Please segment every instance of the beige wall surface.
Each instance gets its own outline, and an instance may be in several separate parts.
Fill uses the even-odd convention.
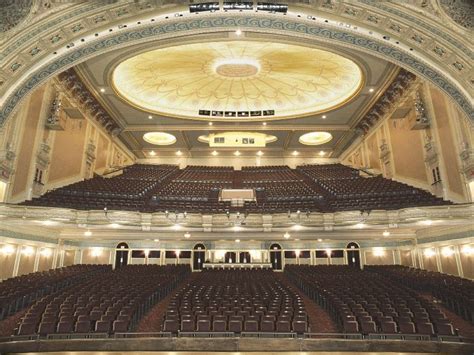
[[[64,263],[63,261],[64,266],[69,266],[74,264],[75,255],[75,251],[73,250],[65,250],[64,257]]]
[[[43,103],[45,88],[42,87],[33,92],[33,93],[29,100],[29,104],[23,132],[20,142],[19,149],[17,155],[17,161],[13,183],[13,186],[11,194],[13,198],[20,194],[25,192],[29,175],[31,163],[34,156],[34,144],[40,118],[40,114]]]
[[[22,253],[21,256],[18,271],[18,276],[24,275],[30,273],[34,272],[34,264],[35,258],[36,248],[33,248],[34,252],[30,255],[27,255]]]
[[[394,264],[392,250],[387,250],[385,251],[384,251],[383,255],[377,255],[372,251],[365,251],[366,264],[369,265],[392,265]]]
[[[83,251],[82,260],[82,264],[108,264],[109,262],[110,252],[105,250],[101,251],[100,251],[99,255],[94,255],[95,251],[91,248],[92,249],[87,249]]]
[[[44,255],[40,254],[39,259],[38,267],[38,271],[44,271],[48,270],[52,268],[53,256],[51,255]]]
[[[423,268],[427,270],[434,271],[438,271],[436,260],[436,258],[435,256],[431,256],[429,257],[423,254]]]
[[[368,138],[367,143],[367,148],[368,150],[367,155],[368,153],[370,167],[379,170],[381,170],[381,168],[379,156],[379,151],[377,139],[376,134],[373,134]]]
[[[408,250],[401,250],[400,252],[401,264],[407,266],[413,267],[412,252]]]
[[[12,246],[12,252],[9,254],[0,253],[0,279],[3,280],[12,277],[16,255],[16,246]]]
[[[474,244],[470,244],[471,252],[470,254],[469,254],[461,252],[460,254],[461,263],[463,271],[463,274],[465,278],[474,279]],[[464,246],[469,246],[469,244],[460,246],[461,251],[462,251]]]
[[[426,183],[428,182],[425,166],[423,152],[424,148],[420,131],[416,130],[411,130],[408,125],[408,119],[402,120],[393,120],[388,123],[390,135],[391,146],[390,148],[392,152],[394,160],[394,164],[396,175]],[[414,114],[413,109],[410,114]]]
[[[78,120],[68,119],[66,122],[64,131],[55,131],[53,147],[51,157],[51,161],[49,177],[49,182],[53,183],[56,181],[69,178],[80,175],[84,159],[84,149],[87,127],[87,120]]]
[[[448,178],[448,185],[450,190],[460,195],[464,195],[463,185],[458,164],[458,157],[457,156],[451,120],[455,119],[449,115],[447,108],[448,102],[443,94],[438,90],[434,88],[431,88],[431,94],[433,107],[435,111],[435,117],[437,125],[437,129],[440,141],[441,151],[446,169],[446,173]]]
[[[440,260],[441,260],[441,264],[442,272],[448,274],[456,276],[460,276],[459,275],[455,258],[453,255],[448,257],[449,256],[445,256],[441,255]]]
[[[109,144],[108,140],[101,134],[99,134],[99,138],[97,148],[97,150],[95,168],[97,169],[101,169],[106,167],[108,154]]]

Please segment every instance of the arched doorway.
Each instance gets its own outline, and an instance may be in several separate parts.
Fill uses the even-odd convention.
[[[129,248],[128,244],[124,242],[120,242],[116,247],[115,264],[115,269],[117,269],[127,265],[128,264],[128,260]]]
[[[201,243],[194,245],[193,252],[193,270],[199,270],[203,269],[203,264],[205,261],[205,253],[206,249],[204,245]]]
[[[272,266],[273,270],[281,270],[282,268],[282,254],[281,247],[279,244],[275,243],[270,246],[270,259]]]
[[[359,246],[358,244],[354,242],[350,242],[346,247],[347,251],[347,255],[348,265],[352,267],[354,267],[360,269],[360,257]]]
[[[225,255],[225,263],[235,263],[236,261],[236,253],[234,252],[226,252]]]
[[[239,262],[242,263],[251,263],[251,256],[249,252],[240,252],[239,257]]]

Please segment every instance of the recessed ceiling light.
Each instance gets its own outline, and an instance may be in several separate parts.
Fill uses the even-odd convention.
[[[153,151],[150,151],[148,154],[151,156],[155,156],[157,154]]]
[[[386,230],[383,232],[383,236],[385,237],[389,237],[390,236],[390,232]]]
[[[92,236],[92,232],[89,230],[88,230],[84,232],[84,236],[88,237]]]
[[[239,36],[242,34],[242,30],[241,29],[237,29],[235,32],[236,35]]]
[[[208,125],[211,126],[213,125],[213,122],[208,122]]]
[[[262,156],[264,153],[261,151],[259,151],[256,153],[258,156]]]
[[[148,118],[149,119],[151,120],[153,117],[152,115],[149,115]]]
[[[176,138],[174,135],[164,132],[148,132],[143,135],[143,140],[148,143],[155,145],[163,146],[170,145],[176,143]]]
[[[159,239],[154,239],[154,242],[159,242]]]
[[[120,225],[116,223],[112,223],[111,222],[110,227],[115,229],[120,227]]]
[[[178,224],[176,224],[172,227],[176,230],[178,230],[182,227]]]
[[[293,150],[292,155],[295,156],[299,155],[299,152],[298,151],[294,151]]]
[[[183,154],[179,149],[176,153],[176,155],[181,156]]]
[[[365,227],[365,224],[363,223],[358,223],[354,226],[361,229]]]
[[[327,117],[328,116],[324,115],[323,114],[322,119],[326,119]]]
[[[103,93],[106,91],[105,88],[100,88],[100,92]]]
[[[235,156],[239,156],[242,154],[238,151],[235,151],[234,154]]]
[[[263,122],[262,125],[265,126],[268,124],[265,122]]]
[[[217,156],[219,153],[216,151],[214,151],[211,153],[213,156]]]
[[[192,236],[191,235],[189,232],[186,232],[184,235],[185,238],[188,239]]]
[[[369,90],[370,93],[374,92],[374,90],[375,89],[371,88]]]
[[[235,241],[236,243],[240,243],[240,239],[236,239]]]
[[[321,156],[325,156],[326,154],[326,152],[324,151],[320,151],[319,154]]]
[[[287,231],[284,235],[285,240],[286,239],[289,239],[290,237],[290,235]]]
[[[322,242],[322,239],[320,238],[317,239],[318,242]]]

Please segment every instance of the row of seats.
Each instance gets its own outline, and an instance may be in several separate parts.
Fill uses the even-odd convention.
[[[163,331],[172,333],[185,332],[268,332],[303,333],[308,331],[308,319],[302,299],[295,290],[281,283],[272,270],[211,270],[207,269],[198,274],[181,289],[174,294],[163,319]]]
[[[177,210],[190,212],[219,213],[227,211],[236,211],[254,213],[277,213],[300,210],[319,212],[332,212],[352,210],[397,209],[418,206],[440,205],[450,203],[421,190],[380,176],[374,177],[362,177],[358,170],[340,164],[318,165],[306,165],[291,169],[287,166],[243,167],[241,171],[236,171],[229,167],[216,167],[188,166],[184,170],[172,165],[147,165],[139,164],[124,168],[123,174],[110,178],[97,177],[48,192],[40,198],[25,202],[30,205],[49,206],[83,209],[118,209],[148,212]],[[218,200],[220,190],[226,188],[242,188],[255,189],[258,201],[240,206],[232,206]]]
[[[414,289],[430,293],[448,308],[468,321],[474,324],[474,281],[454,276],[441,273],[398,265],[386,265],[388,266],[366,267],[368,271],[384,274],[397,281],[405,284]]]
[[[104,333],[127,332],[132,330],[145,313],[174,289],[178,283],[189,275],[190,269],[188,265],[170,266],[146,265],[130,265],[114,271],[108,265],[109,271],[93,275],[93,276],[53,294],[43,297],[28,308],[25,314],[21,319],[15,332],[19,335],[28,335],[37,334],[44,336],[55,334],[82,333]]]
[[[59,268],[41,272],[32,273],[13,278],[7,279],[0,283],[0,320],[5,318],[23,309],[35,301],[44,296],[55,293],[59,291],[100,273],[107,272],[110,268],[109,266],[99,265],[74,265],[74,266]]]
[[[437,336],[456,336],[457,333],[450,321],[440,309],[430,301],[420,296],[417,292],[381,273],[364,271],[348,266],[298,266],[290,265],[285,268],[286,275],[311,298],[331,314],[333,318],[342,328],[345,333],[360,333],[367,335],[379,333],[395,335],[414,334],[429,338]]]

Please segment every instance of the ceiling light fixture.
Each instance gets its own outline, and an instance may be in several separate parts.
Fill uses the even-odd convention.
[[[241,29],[237,29],[235,32],[236,35],[239,36],[242,34],[242,30]]]
[[[156,156],[156,153],[154,151],[150,151],[148,154],[151,156]]]
[[[211,153],[213,156],[217,156],[219,153],[216,151],[214,151]]]
[[[120,227],[120,225],[116,223],[112,223],[111,222],[110,227],[115,229]]]
[[[92,232],[89,230],[88,230],[84,232],[84,236],[88,237],[92,236]]]
[[[299,152],[298,151],[294,151],[293,150],[292,155],[295,156],[299,155]]]
[[[189,239],[191,236],[192,235],[188,232],[187,231],[184,235],[184,238]]]
[[[159,239],[154,239],[154,242],[159,242]]]
[[[213,125],[213,122],[208,122],[208,125],[211,126]]]
[[[320,151],[319,154],[321,156],[325,156],[326,154],[326,152],[324,151]]]
[[[152,115],[149,115],[148,118],[149,119],[151,120],[153,117]]]
[[[259,151],[255,154],[257,154],[257,156],[262,156],[264,153],[261,151]]]
[[[322,242],[322,239],[320,238],[317,239],[318,242]]]
[[[262,125],[265,126],[268,124],[265,122],[263,122]]]
[[[370,93],[373,93],[374,91],[373,87],[372,89],[371,87],[369,90]]]
[[[390,232],[386,230],[383,232],[383,236],[385,237],[389,237],[390,236]]]
[[[181,156],[183,154],[179,149],[176,153],[176,155]]]
[[[286,239],[289,239],[290,237],[290,235],[287,231],[284,235],[285,240]]]
[[[327,117],[328,116],[324,115],[323,114],[322,119],[326,119]]]
[[[106,89],[105,91],[105,88],[100,88],[100,92],[103,93],[105,93]]]
[[[238,151],[235,151],[234,154],[235,156],[239,156],[242,154]]]

